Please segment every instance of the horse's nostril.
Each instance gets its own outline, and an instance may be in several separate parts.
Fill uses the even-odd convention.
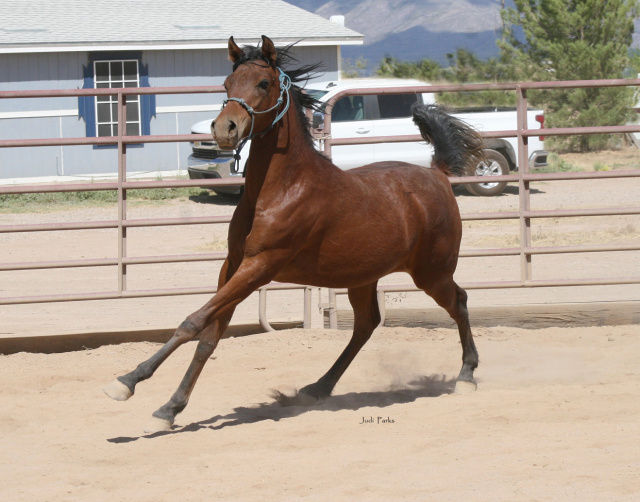
[[[236,125],[234,121],[230,120],[229,121],[229,132],[231,132],[235,130],[236,129]]]

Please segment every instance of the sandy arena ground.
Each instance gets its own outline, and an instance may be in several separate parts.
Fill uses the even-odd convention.
[[[462,357],[457,333],[453,329],[379,328],[326,401],[313,407],[280,407],[269,395],[273,389],[290,392],[316,380],[329,368],[349,340],[349,331],[299,329],[223,340],[201,376],[189,403],[171,432],[145,436],[142,431],[153,411],[166,402],[184,374],[196,345],[181,347],[127,403],[112,401],[103,394],[102,387],[155,353],[158,344],[133,343],[68,353],[0,355],[0,499],[4,501],[199,501],[203,500],[426,501],[640,501],[640,365],[640,324],[625,326],[576,328],[473,327],[482,363],[477,371],[478,391],[467,395],[451,394]],[[0,307],[0,336],[9,337],[174,327],[209,297],[193,296]],[[1,262],[114,257],[116,253],[115,230],[1,234]],[[640,178],[624,180],[538,183],[533,186],[533,209],[637,206]],[[615,242],[635,244],[640,241],[638,216],[550,219],[534,223],[534,244],[547,246]],[[115,290],[114,267],[1,273],[0,297]],[[469,292],[472,327],[474,306],[515,305],[639,300],[639,285]],[[128,257],[224,250],[225,225],[131,229],[127,245]],[[534,278],[628,277],[640,271],[639,251],[534,257]],[[128,289],[212,285],[217,274],[217,264],[199,264],[128,267]],[[208,201],[176,201],[159,205],[129,204],[129,219],[230,214],[234,203],[213,197]],[[518,222],[467,222],[463,248],[517,246]],[[461,259],[457,281],[519,280],[518,258]],[[79,208],[38,213],[0,214],[0,224],[114,219],[115,207]],[[461,212],[514,211],[518,204],[517,187],[509,187],[501,197],[476,198],[457,191]],[[301,293],[291,292],[270,296],[269,313],[272,320],[301,320]],[[386,297],[389,308],[427,306],[424,294],[399,294]],[[233,323],[257,323],[257,296],[239,306]],[[390,277],[386,282],[406,282],[406,278]]]
[[[640,326],[592,328],[554,328],[539,330],[480,328],[475,330],[482,363],[476,373],[480,385],[474,394],[451,395],[461,352],[454,330],[379,329],[336,387],[334,396],[317,406],[282,408],[269,397],[270,389],[289,391],[315,380],[329,367],[349,339],[346,331],[295,330],[223,340],[201,376],[188,407],[178,418],[174,431],[146,436],[141,432],[151,413],[170,398],[193,353],[193,342],[176,353],[127,403],[111,401],[100,388],[153,353],[159,346],[147,343],[106,346],[95,350],[49,355],[23,353],[0,357],[2,370],[0,424],[0,479],[3,501],[200,501],[204,500],[425,501],[640,501],[640,402],[638,398]]]

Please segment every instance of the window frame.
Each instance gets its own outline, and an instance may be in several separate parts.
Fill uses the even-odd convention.
[[[376,121],[385,120],[403,120],[411,117],[411,112],[395,117],[382,117],[380,107],[379,98],[388,99],[392,99],[400,96],[402,100],[404,96],[415,96],[417,100],[413,103],[424,104],[424,99],[422,93],[398,93],[396,94],[377,94],[350,96],[345,96],[339,99],[338,102],[344,99],[350,100],[352,105],[353,105],[354,98],[362,98],[363,110],[363,118],[357,120],[353,119],[331,120],[338,123],[347,122]]]
[[[424,99],[422,93],[409,93],[387,94],[381,94],[371,95],[375,98],[372,103],[373,109],[373,120],[400,120],[404,119],[411,118],[410,110],[406,115],[402,115],[394,117],[382,117],[380,106],[379,98],[381,97],[384,99],[391,99],[400,96],[415,96],[416,100],[411,106],[418,104],[424,104]]]
[[[82,66],[83,89],[96,89],[95,82],[96,78],[94,62],[136,60],[138,64],[138,88],[150,87],[148,65],[143,63],[142,51],[97,51],[87,53],[87,64]],[[97,97],[92,95],[78,97],[78,112],[79,118],[85,121],[85,137],[97,137]],[[139,109],[140,135],[151,135],[151,119],[156,117],[156,96],[152,94],[138,95]],[[93,145],[93,149],[115,149],[118,145]],[[128,147],[144,147],[144,144],[129,144]]]
[[[97,59],[93,61],[94,84],[95,88],[125,88],[127,83],[135,82],[135,85],[128,87],[140,87],[140,62],[136,59],[111,59],[105,60]],[[114,133],[118,125],[118,119],[116,115],[114,122],[114,109],[117,114],[117,110],[113,105],[117,105],[117,99],[115,95],[106,95],[107,101],[100,101],[102,96],[98,96],[95,100],[95,125],[96,137],[118,136]],[[136,95],[127,99],[127,108],[135,104],[137,108],[137,120],[133,121],[125,120],[126,135],[140,135],[142,130],[142,122],[140,96]],[[107,122],[100,122],[100,114],[98,110],[101,104],[108,103],[109,115],[111,120]],[[126,78],[125,67],[125,63],[132,63],[136,64],[135,80]],[[98,64],[108,64],[108,80],[98,80]],[[114,63],[120,63],[122,66],[122,80],[113,79],[111,70]],[[100,125],[104,126],[109,125],[111,134],[107,135],[100,135]],[[128,127],[129,124],[137,124],[137,134],[129,134]],[[111,85],[113,83],[122,83],[122,87],[115,87]],[[110,85],[107,87],[98,87],[99,84],[104,84],[106,83]]]

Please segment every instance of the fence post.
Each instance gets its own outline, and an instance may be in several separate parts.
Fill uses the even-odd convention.
[[[127,229],[123,224],[126,217],[126,191],[122,185],[126,180],[126,152],[127,146],[122,139],[126,132],[126,96],[122,91],[117,94],[118,100],[118,169],[117,184],[118,206],[118,293],[121,297],[126,288],[126,265],[123,260],[126,256],[126,245]]]
[[[528,137],[523,135],[523,130],[528,129],[527,118],[527,105],[526,90],[519,85],[516,87],[517,101],[517,131],[518,147],[519,205],[520,237],[520,257],[521,281],[523,285],[528,281],[532,279],[532,270],[531,255],[527,251],[531,246],[531,218],[524,216],[524,212],[530,210],[530,182],[524,180],[524,176],[529,173]]]

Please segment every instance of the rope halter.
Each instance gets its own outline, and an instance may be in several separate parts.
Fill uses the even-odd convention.
[[[251,118],[251,128],[249,134],[239,142],[239,146],[236,149],[234,156],[239,162],[240,158],[240,152],[248,140],[258,135],[264,135],[274,127],[278,121],[282,119],[288,110],[291,100],[289,91],[292,85],[291,78],[279,67],[275,67],[279,72],[279,79],[280,95],[274,105],[268,109],[263,111],[257,111],[247,104],[243,98],[237,98],[233,97],[224,99],[222,105],[223,110],[229,101],[236,101],[247,111]],[[284,98],[285,92],[287,97],[286,102],[283,109],[279,111],[270,126],[258,133],[254,133],[255,115],[268,113],[274,110],[279,110],[282,106],[284,102]]]

